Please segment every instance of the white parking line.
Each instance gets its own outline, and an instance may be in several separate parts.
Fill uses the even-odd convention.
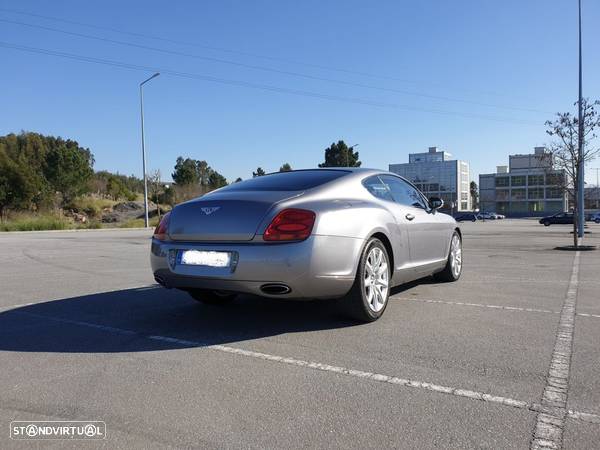
[[[413,388],[486,402],[493,403],[520,409],[527,409],[535,412],[544,410],[542,405],[487,393],[445,386],[427,382],[407,379],[399,377],[348,368],[294,358],[274,355],[217,344],[212,345],[199,341],[180,339],[166,336],[154,335],[147,335],[139,332],[88,322],[41,315],[22,311],[18,313],[38,318],[87,327],[123,335],[134,335],[142,338],[189,347],[200,347],[216,351],[300,367],[327,372],[395,385]],[[600,423],[600,415],[582,412],[570,411],[569,415],[574,419],[591,423]]]
[[[409,301],[414,301],[428,303],[432,303],[462,306],[478,307],[494,309],[498,309],[512,311],[536,312],[543,313],[559,313],[558,311],[554,311],[550,310],[533,308],[526,308],[510,306],[506,306],[485,304],[481,304],[462,302],[456,302],[439,300],[404,297],[397,298],[400,300]]]
[[[585,317],[587,317],[600,318],[600,315],[595,314],[581,313],[576,313],[576,316]]]
[[[477,307],[494,309],[498,309],[510,311],[515,311],[532,312],[543,313],[560,314],[562,311],[557,311],[533,308],[526,308],[510,306],[471,303],[446,301],[440,300],[405,297],[394,297],[394,299],[405,301],[412,301],[425,303],[442,304],[461,306]],[[576,313],[575,316],[583,317],[600,318],[600,315],[587,313]]]
[[[580,252],[576,251],[574,259],[572,273],[566,297],[562,308],[553,352],[541,403],[548,410],[538,413],[530,446],[530,450],[547,449],[558,449],[562,448],[565,420],[568,414],[567,407],[567,400],[574,331],[580,257]]]

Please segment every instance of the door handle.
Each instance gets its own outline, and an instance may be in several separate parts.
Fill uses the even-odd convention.
[[[408,212],[405,216],[405,217],[407,220],[412,221],[415,217],[415,216],[409,213]]]

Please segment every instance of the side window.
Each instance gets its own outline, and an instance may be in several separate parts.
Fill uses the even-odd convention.
[[[412,185],[397,177],[385,175],[381,177],[382,181],[387,185],[395,202],[403,205],[416,207],[424,209],[428,209],[428,208],[422,196]]]
[[[373,176],[366,179],[363,182],[364,187],[374,196],[381,199],[389,201],[394,201],[387,187],[382,182],[378,176]]]

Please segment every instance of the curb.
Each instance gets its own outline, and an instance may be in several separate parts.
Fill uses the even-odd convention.
[[[140,231],[145,230],[152,231],[155,227],[151,227],[145,228],[146,227],[124,228],[115,227],[113,228],[108,228],[86,229],[75,229],[53,230],[46,230],[24,231],[0,231],[0,236],[16,234],[28,234],[51,233],[75,233],[98,232],[106,232],[119,230],[120,231]]]

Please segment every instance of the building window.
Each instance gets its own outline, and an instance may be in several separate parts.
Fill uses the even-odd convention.
[[[511,192],[507,189],[499,189],[497,190],[496,191],[496,199],[499,201],[504,201],[509,199],[509,192]]]
[[[511,182],[512,186],[525,186],[526,182],[526,176],[512,176],[511,178]]]
[[[524,200],[526,197],[526,190],[524,189],[513,189],[511,192],[511,200]]]
[[[504,214],[508,213],[509,207],[509,203],[507,202],[497,202],[496,204],[497,210],[496,212]]]
[[[558,188],[547,188],[546,191],[546,198],[551,199],[561,198],[563,196],[562,189]]]
[[[529,202],[529,212],[532,213],[538,213],[544,211],[544,202],[542,201],[532,201],[534,202]]]
[[[545,213],[549,213],[562,212],[564,211],[564,206],[563,202],[552,201],[548,201],[546,202],[545,203]]]
[[[543,174],[541,175],[529,175],[528,178],[528,185],[531,186],[539,186],[544,185],[544,176]]]
[[[461,202],[461,209],[463,210],[467,210],[468,208],[468,202]]]
[[[522,201],[524,202],[518,201],[520,202],[515,202],[511,203],[510,209],[511,213],[515,213],[520,214],[529,212],[528,211],[528,207],[527,202]]]
[[[548,173],[546,183],[547,181],[547,185],[551,185],[560,186],[563,184],[563,175],[561,174],[549,174]]]
[[[534,187],[530,187],[528,190],[528,198],[531,199],[543,199],[544,197],[544,188]]]
[[[509,186],[509,177],[496,177],[495,182],[496,187],[502,187]]]
[[[440,197],[444,202],[444,203],[448,208],[452,205],[450,204],[456,200],[454,195],[450,193],[442,193],[440,196]]]

